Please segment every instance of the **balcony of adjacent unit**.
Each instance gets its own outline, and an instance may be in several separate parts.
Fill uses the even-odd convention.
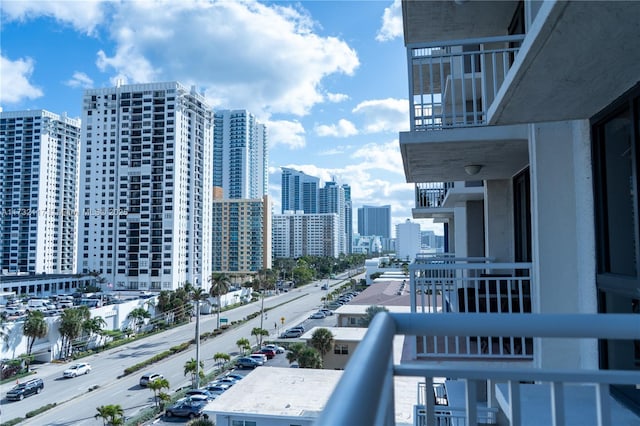
[[[490,126],[487,119],[487,110],[495,98],[514,59],[518,54],[524,35],[508,35],[462,40],[407,44],[410,97],[410,132],[400,132],[400,144],[407,180],[412,182],[466,181],[510,178],[528,164],[527,125]]]
[[[418,219],[429,218],[441,222],[452,219],[454,215],[454,207],[461,202],[484,199],[484,186],[483,181],[479,181],[437,182],[415,183],[415,206],[412,210],[412,217]]]

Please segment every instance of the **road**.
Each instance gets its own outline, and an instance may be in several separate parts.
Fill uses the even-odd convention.
[[[91,364],[93,369],[90,374],[71,379],[61,379],[62,371],[67,368],[67,364],[48,364],[36,367],[37,374],[45,381],[45,390],[39,395],[35,395],[18,402],[8,402],[3,397],[0,421],[7,421],[16,417],[24,417],[25,413],[50,403],[58,402],[59,406],[20,424],[25,425],[101,425],[102,421],[94,418],[98,406],[110,404],[121,404],[128,418],[154,403],[152,392],[138,385],[139,376],[148,371],[158,371],[168,379],[172,391],[189,384],[189,378],[182,375],[185,361],[195,357],[195,348],[157,363],[145,370],[133,375],[121,377],[125,368],[142,361],[173,346],[188,340],[195,335],[195,322],[83,359]],[[269,308],[262,326],[270,331],[270,338],[275,338],[282,329],[307,321],[308,313],[321,304],[321,298],[327,293],[312,283],[299,289],[265,298],[264,303],[265,309]],[[234,342],[243,337],[255,343],[255,338],[249,334],[254,327],[259,327],[261,320],[259,316],[247,322],[201,344],[201,359],[205,362],[205,371],[212,371],[214,367],[213,354],[219,352],[236,354],[238,349]],[[223,313],[222,317],[228,318],[229,322],[243,319],[248,315],[259,311],[261,302],[257,301]],[[215,328],[216,314],[201,316],[201,332]],[[14,384],[5,384],[0,389],[3,396]],[[333,286],[342,280],[331,280]],[[285,318],[284,325],[280,324],[280,318]]]

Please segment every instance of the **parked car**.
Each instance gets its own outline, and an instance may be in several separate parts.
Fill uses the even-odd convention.
[[[239,374],[231,372],[224,377],[227,378],[231,378],[237,381],[242,380],[244,377],[244,375]]]
[[[285,348],[284,347],[273,344],[267,344],[269,345],[265,345],[263,348],[271,349],[271,350],[275,351],[276,354],[284,353],[285,352]]]
[[[267,355],[266,355],[262,353],[253,353],[248,356],[251,358],[262,362],[262,364],[266,363],[268,359]]]
[[[310,319],[322,319],[326,317],[326,316],[323,312],[319,311],[314,313],[309,316]]]
[[[249,357],[241,357],[236,360],[236,366],[239,368],[254,368],[262,365],[262,363],[257,360],[254,359]]]
[[[306,331],[303,325],[301,324],[290,328],[289,330],[300,330],[303,334]]]
[[[334,312],[329,309],[325,308],[323,308],[318,311],[323,313],[324,315],[325,313],[325,317],[334,315]]]
[[[227,377],[220,378],[216,380],[215,379],[215,383],[220,384],[224,384],[230,386],[232,386],[238,382],[238,380],[232,377]]]
[[[35,378],[22,383],[18,384],[8,391],[6,395],[6,399],[12,401],[21,400],[28,396],[39,393],[43,390],[44,386],[44,381],[40,378]]]
[[[283,332],[280,336],[280,338],[296,338],[301,336],[304,332],[298,329],[290,329]]]
[[[201,416],[204,408],[208,403],[205,401],[196,401],[188,399],[184,399],[178,401],[174,404],[164,410],[167,417],[187,417],[191,419],[196,418]]]
[[[275,357],[276,356],[276,352],[272,349],[264,347],[260,349],[259,352],[265,355],[266,355],[267,359],[271,359]]]
[[[83,374],[88,374],[91,370],[91,365],[88,363],[78,363],[73,365],[67,369],[63,373],[63,377],[68,378],[73,378]]]
[[[204,397],[199,399],[210,400],[216,399],[216,395],[210,392],[206,389],[191,389],[185,393],[185,396],[189,398],[189,399],[193,401],[198,399],[200,398],[196,398],[199,396]]]
[[[149,373],[144,375],[140,377],[139,383],[141,387],[146,387],[150,382],[164,378],[165,377],[161,374],[157,373]]]
[[[224,383],[210,382],[204,387],[210,394],[215,395],[219,395],[223,393],[230,388],[230,385]]]

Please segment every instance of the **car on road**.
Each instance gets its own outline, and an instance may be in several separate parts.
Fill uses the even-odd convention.
[[[162,374],[158,373],[148,373],[140,377],[139,383],[141,387],[145,387],[151,382],[157,380],[165,378]]]
[[[241,369],[246,368],[254,368],[262,365],[264,364],[259,361],[249,357],[241,357],[236,360],[236,366]]]
[[[273,344],[267,344],[269,345],[265,345],[263,348],[271,349],[271,350],[275,351],[276,354],[284,353],[285,352],[285,348],[284,347]]]
[[[22,383],[19,383],[6,393],[6,400],[12,401],[21,400],[28,396],[35,394],[39,394],[43,390],[44,386],[44,381],[40,378],[35,378]]]
[[[207,404],[207,401],[198,401],[192,400],[187,398],[187,399],[178,400],[176,403],[166,408],[165,413],[166,417],[186,417],[191,419],[196,418],[201,416],[204,409]]]
[[[309,319],[322,319],[326,317],[326,316],[323,312],[319,311],[317,311],[309,316]]]
[[[86,363],[77,363],[73,365],[67,369],[63,371],[63,377],[68,378],[73,378],[79,375],[88,374],[91,370],[91,364],[84,362]]]

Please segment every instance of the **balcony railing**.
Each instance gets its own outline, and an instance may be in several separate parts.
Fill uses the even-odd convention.
[[[396,335],[420,336],[425,335],[439,336],[464,335],[471,336],[489,333],[496,336],[511,336],[519,334],[533,337],[556,338],[640,340],[640,330],[637,314],[455,314],[445,315],[382,313],[377,314],[347,365],[343,375],[315,424],[319,426],[352,425],[395,425],[395,411],[394,376],[425,377],[425,387],[430,390],[436,378],[461,379],[466,382],[464,412],[451,414],[452,418],[462,418],[465,426],[478,425],[479,419],[477,384],[485,381],[506,383],[510,397],[503,413],[509,425],[521,425],[524,396],[521,392],[526,386],[549,386],[550,394],[545,415],[553,421],[545,423],[561,426],[571,424],[565,408],[572,403],[571,394],[566,392],[575,384],[585,384],[594,387],[589,407],[594,410],[594,422],[599,425],[613,425],[609,385],[637,385],[640,381],[640,370],[564,369],[560,370],[499,366],[494,367],[446,366],[428,362],[393,363],[393,340]],[[442,415],[442,407],[436,408],[436,397],[424,399],[422,418],[414,418],[414,424],[438,425],[438,416]]]
[[[532,312],[532,272],[530,263],[496,263],[490,258],[459,258],[448,255],[439,255],[418,256],[415,262],[409,266],[411,301],[411,312],[439,314],[464,313],[488,313],[519,314]],[[418,358],[458,359],[462,357],[471,358],[530,359],[533,355],[532,339],[521,334],[506,337],[494,336],[484,333],[476,336],[416,336],[416,354]]]
[[[454,187],[454,182],[432,182],[428,183],[415,183],[415,197],[416,195],[415,204],[416,208],[439,208],[443,206],[443,203],[448,191]]]
[[[486,111],[494,99],[520,47],[524,35],[506,36],[421,44],[411,44],[407,46],[410,93],[411,131],[430,130],[452,127],[465,127],[486,125]]]

